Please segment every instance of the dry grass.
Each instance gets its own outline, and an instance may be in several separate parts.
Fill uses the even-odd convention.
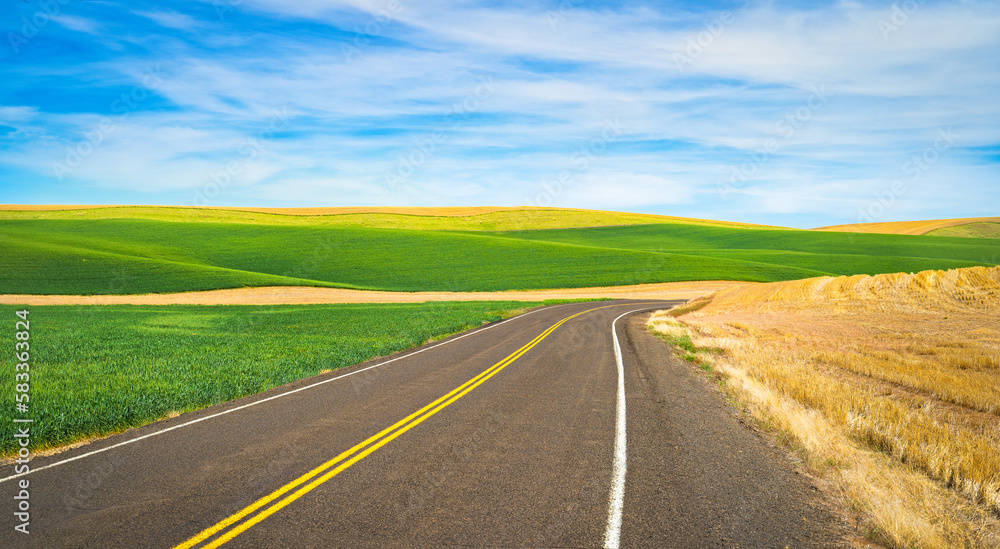
[[[976,222],[955,226],[935,229],[925,234],[932,236],[969,237],[976,238],[1000,238],[1000,222]]]
[[[0,295],[0,304],[53,305],[110,305],[121,304],[154,305],[189,304],[204,305],[268,305],[358,303],[419,303],[429,301],[536,301],[552,299],[691,299],[734,286],[751,285],[755,283],[724,281],[695,281],[646,284],[625,286],[489,292],[402,292],[355,290],[332,288],[286,286],[230,289],[160,294],[126,295]]]
[[[922,235],[934,230],[974,223],[1000,223],[1000,217],[981,217],[979,218],[966,218],[935,220],[865,223],[830,226],[816,228],[811,230],[824,231],[893,234]]]
[[[722,353],[697,353],[727,379],[727,386],[754,414],[801,450],[814,470],[829,481],[834,490],[850,508],[860,514],[872,538],[897,547],[1000,547],[1000,344],[1000,266],[949,271],[814,279],[723,289],[704,305],[677,318],[662,312],[651,319],[652,328],[673,338],[688,332],[695,347],[721,349]]]

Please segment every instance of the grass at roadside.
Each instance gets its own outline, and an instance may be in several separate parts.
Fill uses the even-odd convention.
[[[711,370],[711,364],[698,354],[713,353],[715,349],[701,348],[693,343],[690,331],[680,323],[660,319],[656,322],[650,324],[650,331],[669,345],[674,347],[679,357],[707,371]]]
[[[803,454],[812,471],[826,479],[845,505],[859,514],[871,538],[894,547],[997,547],[1000,543],[1000,428],[1000,323],[1000,268],[796,281],[725,290],[697,310],[675,318],[665,313],[651,318],[651,328],[671,339],[690,337],[689,353],[711,364],[713,371],[726,379],[727,390],[784,440]],[[701,349],[719,349],[719,355]]]
[[[524,302],[453,302],[412,304],[256,306],[30,306],[31,338],[31,370],[30,415],[33,419],[32,449],[56,446],[141,425],[173,413],[188,411],[253,394],[302,378],[399,351],[508,316],[510,312],[541,304]],[[0,454],[9,455],[16,447],[9,415],[14,405],[0,407]],[[14,403],[14,375],[0,376],[0,402]],[[13,320],[16,307],[4,307],[5,314]]]

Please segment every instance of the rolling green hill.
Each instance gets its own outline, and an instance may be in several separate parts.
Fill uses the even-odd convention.
[[[160,221],[141,219],[32,219],[0,221],[0,293],[81,294],[126,294],[273,285],[307,285],[406,291],[484,291],[578,287],[711,279],[774,281],[816,276],[942,269],[997,263],[1000,247],[994,239],[980,239],[820,232],[695,225],[681,223],[511,232],[468,232],[372,228]]]
[[[357,228],[331,228],[164,222],[140,220],[42,220],[34,221],[0,221],[0,233],[5,234],[4,254],[0,259],[0,277],[4,293],[109,294],[158,292],[266,285],[317,285],[402,291],[442,290],[481,291],[611,285],[678,280],[719,279],[738,273],[741,280],[761,281],[818,276],[819,272],[763,263],[636,250],[621,250],[532,241],[476,233]]]
[[[861,233],[844,233],[789,230],[759,230],[674,224],[660,224],[623,227],[506,232],[501,234],[513,238],[624,250],[656,252],[668,250],[673,253],[716,258],[726,258],[821,271],[832,275],[875,274],[891,272],[915,272],[923,270],[997,264],[1000,259],[1000,242],[993,239],[971,238],[927,238],[920,236]]]

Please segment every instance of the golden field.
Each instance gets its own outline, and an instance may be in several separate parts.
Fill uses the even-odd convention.
[[[811,471],[828,483],[831,493],[858,517],[870,538],[894,547],[1000,547],[1000,267],[813,279],[727,288],[670,313],[660,312],[650,318],[650,328],[671,342],[688,335],[695,351],[687,357],[718,373],[727,388],[765,427],[775,432],[802,455]]]
[[[530,207],[492,207],[488,206],[476,207],[313,207],[287,208],[247,207],[204,206],[196,207],[172,206],[155,206],[154,208],[194,209],[211,210],[223,210],[290,215],[327,215],[369,213],[379,213],[413,215],[442,216],[461,216],[476,215],[501,211],[509,211],[534,209]],[[0,205],[0,210],[23,211],[50,211],[119,208],[132,208],[136,206],[118,205]]]
[[[635,213],[566,208],[520,207],[336,207],[290,208],[82,205],[0,205],[0,219],[145,219],[161,221],[316,226],[368,227],[423,230],[499,231],[590,227],[666,223],[679,223],[723,227],[770,229],[782,228],[754,224]]]
[[[692,299],[726,288],[754,283],[726,281],[689,281],[603,287],[484,292],[404,292],[291,286],[252,287],[172,293],[109,295],[44,295],[0,294],[0,305],[122,305],[269,305],[363,303],[420,303],[434,301],[537,301],[563,299]]]
[[[979,218],[965,218],[934,220],[887,222],[864,223],[830,226],[811,229],[818,231],[853,232],[866,233],[921,235],[937,230],[976,223],[1000,223],[1000,217],[981,217]]]

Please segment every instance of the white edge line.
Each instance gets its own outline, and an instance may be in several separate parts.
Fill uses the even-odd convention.
[[[16,474],[0,479],[1,483],[81,459],[142,440],[234,412],[309,389],[397,361],[401,360],[487,330],[516,319],[519,319],[542,310],[546,310],[562,305],[556,305],[551,307],[542,307],[469,332],[457,337],[449,339],[435,345],[418,350],[408,354],[357,370],[263,399],[167,428],[67,459],[33,469],[27,472]]]
[[[618,549],[620,545],[620,540],[627,467],[627,439],[626,404],[624,384],[624,369],[621,349],[615,327],[618,320],[630,314],[657,307],[647,307],[626,312],[616,318],[612,323],[612,333],[618,378],[616,416],[616,431],[613,466],[612,482],[609,498],[609,507],[603,547],[607,549]]]

